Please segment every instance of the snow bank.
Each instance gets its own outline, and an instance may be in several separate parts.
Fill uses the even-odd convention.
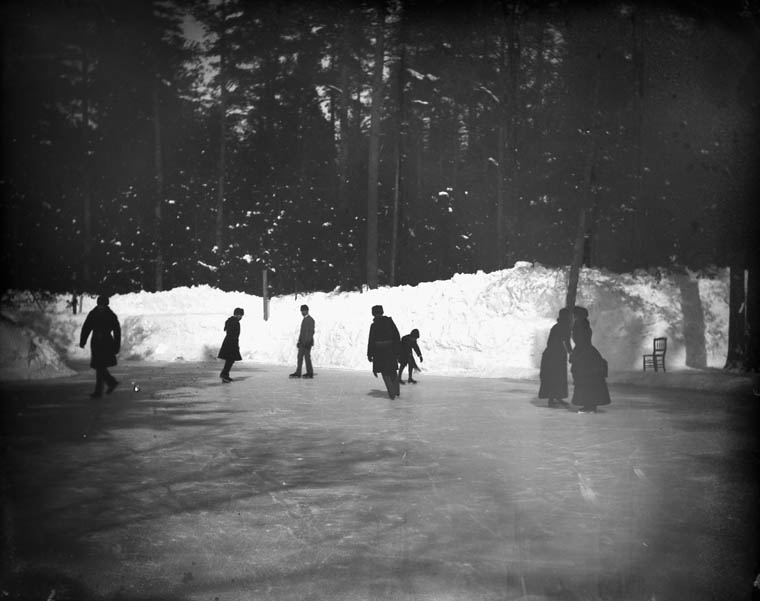
[[[0,321],[0,380],[25,379],[38,379],[74,375],[74,371],[68,368],[50,342],[30,329],[19,325],[4,316]]]
[[[426,372],[447,375],[535,377],[549,330],[565,297],[568,271],[519,262],[511,269],[489,273],[459,274],[448,280],[358,292],[315,293],[270,299],[268,321],[263,320],[263,298],[241,293],[228,293],[206,286],[176,289],[158,293],[141,292],[111,297],[111,307],[122,322],[123,338],[120,360],[197,361],[215,357],[222,339],[224,321],[238,305],[245,309],[240,342],[243,359],[265,364],[294,365],[301,317],[299,307],[307,303],[316,322],[315,345],[312,356],[317,367],[367,369],[366,343],[373,305],[382,304],[403,335],[418,327]],[[668,369],[724,367],[728,328],[728,273],[724,270],[712,276],[683,275],[617,274],[593,269],[582,270],[576,303],[589,308],[594,342],[614,370],[640,370],[642,353],[650,352],[653,336],[668,336]],[[84,299],[84,314],[73,315],[64,296],[32,303],[28,294],[7,295],[4,314],[20,326],[3,332],[1,377],[38,377],[43,373],[67,373],[63,360],[86,359],[89,351],[78,348],[78,335],[87,312],[95,306],[95,297]],[[21,369],[25,362],[31,365],[33,361],[48,361],[47,369]]]

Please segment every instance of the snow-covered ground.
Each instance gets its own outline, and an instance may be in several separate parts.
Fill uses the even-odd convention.
[[[535,378],[549,330],[565,300],[568,271],[519,261],[513,268],[490,273],[458,274],[449,280],[365,291],[298,294],[269,299],[269,319],[264,321],[262,297],[221,291],[207,286],[175,289],[157,293],[143,292],[112,296],[110,305],[121,321],[123,334],[120,361],[198,361],[215,357],[222,339],[224,322],[236,306],[245,308],[240,344],[244,361],[273,365],[294,366],[301,304],[308,304],[317,326],[312,358],[316,367],[367,370],[366,347],[372,305],[382,304],[403,335],[415,328],[420,330],[425,373],[485,377]],[[641,372],[642,354],[650,352],[654,336],[668,337],[667,367],[671,373],[723,367],[727,352],[729,283],[727,270],[720,270],[711,275],[654,273],[619,274],[593,269],[582,270],[576,303],[589,308],[594,344],[607,359],[611,370],[623,373]],[[89,358],[89,348],[79,349],[79,335],[86,313],[95,306],[95,297],[84,297],[84,313],[73,314],[64,295],[47,302],[33,299],[29,293],[9,293],[4,297],[0,335],[0,380],[62,376],[72,373],[65,363]]]

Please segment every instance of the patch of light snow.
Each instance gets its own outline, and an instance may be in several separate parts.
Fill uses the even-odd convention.
[[[536,377],[548,333],[565,301],[568,271],[520,261],[513,268],[489,273],[457,274],[449,280],[355,292],[332,291],[274,297],[269,300],[269,320],[263,321],[263,298],[239,292],[224,292],[208,286],[184,287],[158,293],[142,292],[112,296],[110,305],[121,321],[123,336],[120,360],[162,361],[214,359],[224,336],[223,324],[235,307],[245,308],[239,345],[245,361],[278,365],[294,365],[301,318],[300,304],[308,304],[317,325],[312,359],[317,367],[367,370],[366,348],[372,305],[382,304],[403,335],[416,328],[421,332],[420,344],[425,360],[422,367],[429,374],[492,377]],[[589,309],[594,343],[608,361],[611,370],[641,370],[641,355],[650,351],[654,336],[668,336],[668,368],[686,369],[687,356],[704,356],[705,367],[722,367],[726,358],[728,323],[728,273],[724,270],[708,277],[613,273],[595,269],[582,269],[576,303]],[[87,312],[95,306],[95,297],[84,297],[84,314],[73,315],[63,294],[49,301],[33,300],[29,293],[8,294],[3,312],[8,324],[2,335],[2,378],[31,377],[65,368],[65,361],[88,359],[90,350],[78,347],[79,333]],[[22,362],[48,362],[50,368],[20,369]],[[684,311],[684,294],[688,294],[690,311]],[[35,353],[22,351],[34,341]],[[694,339],[694,332],[704,332],[702,339]]]

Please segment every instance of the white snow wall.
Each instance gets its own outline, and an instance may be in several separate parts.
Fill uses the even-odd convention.
[[[448,280],[359,292],[314,293],[270,299],[269,320],[264,322],[262,297],[238,293],[228,293],[205,286],[150,293],[143,292],[113,296],[110,305],[122,323],[123,339],[120,360],[164,361],[213,359],[223,338],[223,323],[237,305],[245,309],[240,343],[243,359],[266,364],[294,365],[301,317],[298,307],[307,303],[316,322],[315,346],[312,355],[315,366],[367,370],[366,347],[372,305],[382,304],[404,335],[414,328],[421,330],[420,344],[425,360],[422,366],[428,373],[479,376],[508,376],[535,375],[550,327],[564,302],[568,271],[520,262],[511,269],[491,273],[459,274]],[[579,283],[577,303],[589,309],[594,342],[614,370],[641,370],[641,354],[651,351],[653,336],[668,336],[668,368],[724,367],[728,333],[728,274],[725,269],[710,275],[624,275],[584,268]],[[95,298],[85,298],[84,314],[73,315],[64,295],[47,304],[25,301],[24,293],[11,295],[17,309],[2,309],[6,316],[49,341],[64,359],[86,359],[89,351],[78,348],[79,333],[87,311],[95,305]]]

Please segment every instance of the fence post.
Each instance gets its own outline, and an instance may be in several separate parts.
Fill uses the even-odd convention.
[[[268,294],[267,275],[267,271],[265,268],[262,272],[262,286],[263,308],[263,317],[266,322],[269,316],[269,303]]]

